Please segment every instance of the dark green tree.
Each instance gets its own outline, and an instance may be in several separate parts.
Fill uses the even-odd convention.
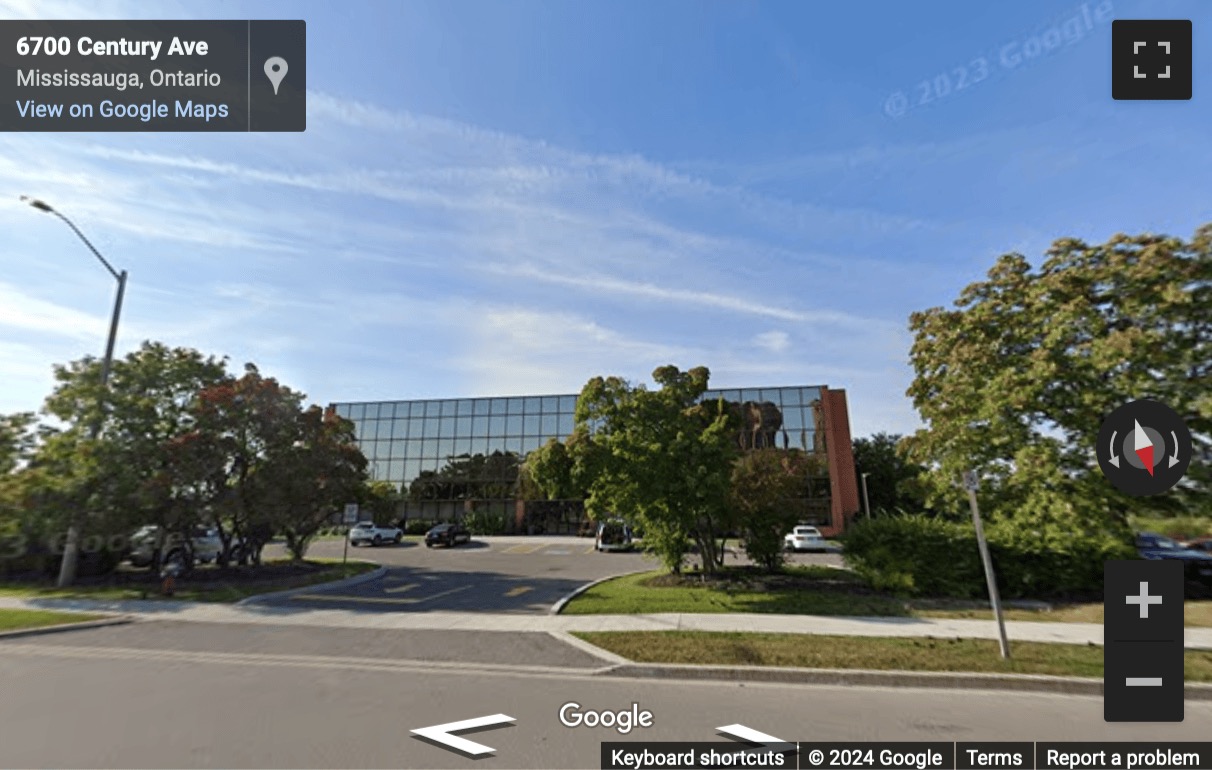
[[[861,482],[863,472],[867,474],[867,489],[872,515],[899,510],[910,512],[920,512],[925,502],[918,486],[918,477],[926,470],[924,466],[909,460],[902,445],[903,436],[881,432],[866,438],[855,439],[852,444],[857,476],[860,481],[860,501],[862,493]]]

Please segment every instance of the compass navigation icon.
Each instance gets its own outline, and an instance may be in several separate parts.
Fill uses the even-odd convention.
[[[1134,496],[1160,495],[1172,488],[1185,474],[1191,458],[1191,435],[1185,423],[1177,413],[1162,403],[1150,400],[1140,400],[1121,405],[1106,418],[1100,431],[1097,450],[1099,463],[1104,474],[1119,491]]]

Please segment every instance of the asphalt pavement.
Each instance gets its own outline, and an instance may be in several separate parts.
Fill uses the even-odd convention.
[[[0,767],[230,768],[331,767],[402,768],[598,768],[601,741],[714,740],[718,727],[739,723],[785,740],[1087,741],[1204,740],[1212,720],[1212,703],[1188,702],[1185,722],[1177,724],[1109,724],[1103,721],[1101,698],[1020,693],[713,682],[652,681],[595,677],[583,668],[504,670],[470,663],[453,667],[357,656],[299,656],[94,645],[89,638],[105,628],[58,636],[73,643],[46,644],[49,639],[0,641],[0,680],[5,692],[22,695],[0,699]],[[500,713],[513,719],[510,725],[464,735],[495,750],[487,758],[475,759],[413,736],[412,729]],[[567,727],[559,721],[561,706],[577,703],[580,710],[627,710],[633,705],[653,713],[653,726],[622,735],[610,728]],[[350,639],[335,636],[333,644],[342,648]]]
[[[283,599],[270,599],[265,604],[301,608],[347,610],[390,613],[447,611],[516,614],[546,614],[558,601],[589,582],[619,574],[658,568],[657,560],[640,552],[595,552],[593,539],[570,537],[480,537],[465,545],[429,548],[416,541],[347,549],[341,540],[326,540],[313,543],[308,556],[324,558],[360,558],[379,562],[388,569],[383,578],[343,589],[317,589]],[[833,554],[793,555],[796,562],[841,564],[841,557]],[[279,545],[267,551],[268,557],[278,556]]]

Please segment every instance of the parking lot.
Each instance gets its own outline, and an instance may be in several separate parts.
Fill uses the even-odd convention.
[[[387,612],[426,612],[443,611],[545,614],[562,598],[593,580],[660,567],[656,560],[639,552],[596,553],[591,539],[568,537],[480,537],[463,546],[427,548],[413,539],[397,545],[349,548],[349,558],[371,560],[387,566],[387,573],[378,579],[345,589],[316,589],[272,602],[288,606]],[[325,540],[314,543],[308,553],[310,557],[341,558],[345,548],[341,540]],[[791,557],[793,563],[842,564],[837,554],[797,554]],[[268,547],[266,557],[280,556],[280,545]],[[726,558],[741,563],[741,557],[730,555]]]

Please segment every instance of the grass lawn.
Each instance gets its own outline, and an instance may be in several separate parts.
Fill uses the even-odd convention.
[[[953,600],[904,599],[872,590],[862,578],[850,571],[818,566],[792,566],[779,576],[764,576],[755,571],[733,570],[704,583],[693,572],[674,577],[659,570],[616,578],[593,587],[568,603],[563,614],[726,613],[763,613],[885,617],[889,616],[976,619],[993,619],[992,610],[980,602]],[[1015,621],[1103,623],[1102,602],[1058,605],[1051,610],[1006,608],[1005,619]],[[1185,604],[1186,625],[1190,627],[1212,627],[1212,600],[1187,600]]]
[[[620,577],[595,586],[571,601],[564,609],[564,614],[707,613],[755,613],[872,616],[908,615],[904,602],[875,592],[853,573],[828,567],[803,566],[788,568],[784,575],[760,576],[748,571],[735,571],[726,574],[738,579],[725,578],[704,584],[693,572],[676,577],[657,571]]]
[[[339,559],[308,559],[301,566],[288,559],[272,559],[264,562],[261,568],[249,568],[223,573],[214,568],[200,567],[188,578],[178,580],[173,599],[178,600],[210,602],[234,602],[254,595],[324,583],[369,572],[379,567],[375,563],[351,559],[344,567]],[[0,596],[13,596],[27,598],[75,598],[107,600],[171,598],[161,596],[159,579],[145,572],[133,574],[136,579],[121,582],[113,575],[110,582],[82,583],[67,589],[60,589],[49,583],[10,582],[0,584]]]
[[[106,616],[78,613],[71,613],[37,610],[15,609],[0,609],[0,632],[12,631],[83,622],[100,619]]]
[[[1101,678],[1103,673],[1103,647],[1093,646],[1019,642],[1011,642],[1011,660],[1001,660],[996,640],[879,638],[782,634],[687,632],[578,632],[573,635],[636,662],[711,665],[739,665],[847,669],[1031,674]],[[1187,682],[1212,682],[1212,651],[1186,651],[1185,671]]]

